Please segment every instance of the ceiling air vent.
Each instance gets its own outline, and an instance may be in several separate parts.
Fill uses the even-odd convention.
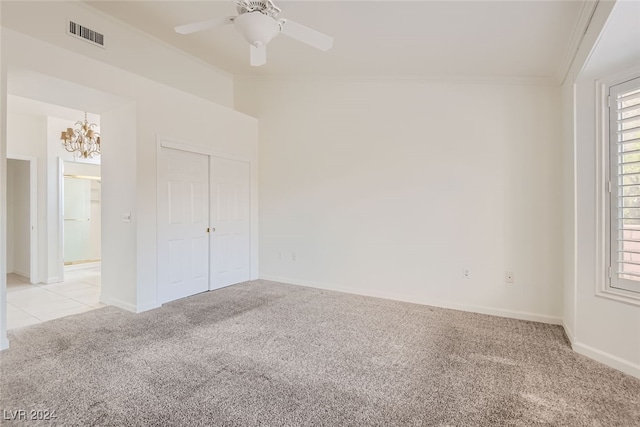
[[[72,36],[86,41],[97,46],[104,48],[104,35],[81,25],[69,20],[67,28],[67,34]]]

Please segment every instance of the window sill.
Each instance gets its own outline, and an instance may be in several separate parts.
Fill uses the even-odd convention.
[[[612,300],[619,302],[628,304],[640,307],[640,293],[613,288],[607,286],[596,290],[596,296]]]

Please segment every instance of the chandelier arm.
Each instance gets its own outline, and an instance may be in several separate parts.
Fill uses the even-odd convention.
[[[77,121],[74,126],[77,128],[67,128],[67,130],[61,133],[61,137],[62,143],[66,151],[80,156],[84,158],[90,158],[100,154],[101,146],[99,139],[100,137],[100,133],[93,130],[99,126],[94,123],[89,123],[87,119],[87,115],[86,111],[84,121]]]
[[[64,144],[64,149],[65,147],[66,151],[70,152],[74,152],[77,150],[73,149],[70,149],[69,146],[65,145]]]

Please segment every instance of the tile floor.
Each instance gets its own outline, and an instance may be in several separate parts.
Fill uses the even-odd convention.
[[[74,314],[85,312],[105,306],[99,302],[101,273],[101,266],[99,262],[90,264],[65,267],[65,281],[60,283],[31,285],[26,278],[13,274],[7,274],[7,329],[9,330],[23,327]]]

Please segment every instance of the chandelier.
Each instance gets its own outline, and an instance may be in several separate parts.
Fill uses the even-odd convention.
[[[84,122],[80,121],[75,123],[76,129],[71,128],[67,128],[66,131],[62,131],[60,139],[65,149],[69,152],[74,153],[74,157],[77,152],[79,156],[85,158],[91,158],[96,155],[100,155],[100,134],[92,129],[98,125],[93,123],[89,124],[87,117],[87,113],[85,112]]]

